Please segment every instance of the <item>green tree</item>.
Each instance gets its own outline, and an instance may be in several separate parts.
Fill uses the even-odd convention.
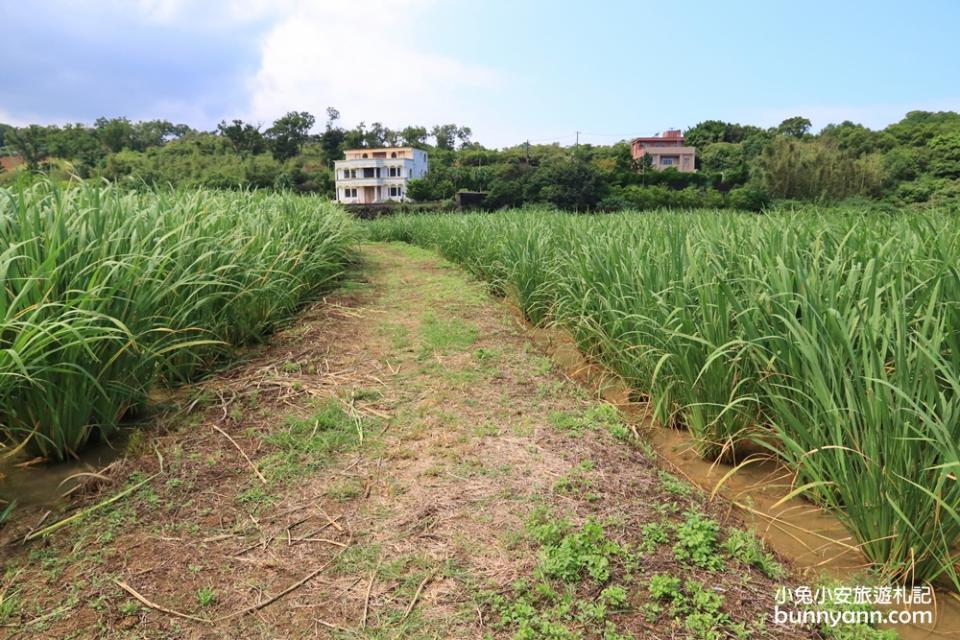
[[[650,154],[645,153],[633,162],[635,169],[641,178],[641,184],[646,185],[647,178],[655,171],[653,160]]]
[[[449,124],[437,125],[430,131],[435,140],[435,145],[438,149],[449,150],[455,150],[458,141],[461,145],[468,143],[472,135],[472,130],[468,127],[464,127],[451,123]]]
[[[407,126],[399,132],[399,138],[404,146],[421,147],[426,146],[426,139],[429,134],[428,130],[424,127],[418,126]]]
[[[838,125],[829,123],[820,133],[818,137],[842,150],[848,151],[858,156],[875,151],[884,151],[896,144],[896,139],[888,133],[874,131],[862,125],[847,120]]]
[[[152,147],[161,146],[174,137],[182,136],[185,132],[191,129],[185,125],[175,125],[165,120],[149,120],[137,122],[132,125],[132,148],[142,151]]]
[[[294,157],[299,154],[302,147],[309,139],[309,132],[315,122],[314,116],[305,111],[297,112],[291,111],[276,120],[265,134],[274,158],[281,162]]]
[[[713,143],[721,142],[737,144],[757,136],[765,136],[765,130],[751,125],[743,125],[736,123],[730,123],[717,120],[707,120],[685,131],[684,135],[686,144],[693,146],[699,149]]]
[[[43,126],[34,124],[14,129],[8,132],[6,137],[8,145],[24,158],[25,164],[29,170],[39,170],[41,161],[48,155],[48,146],[51,133],[51,129]]]
[[[102,145],[111,153],[116,153],[125,149],[136,149],[134,128],[131,122],[126,117],[108,118],[101,117],[96,120],[94,126],[96,134]]]
[[[748,185],[732,189],[727,195],[727,204],[732,208],[751,211],[760,211],[770,204],[770,195],[764,188],[756,185]]]
[[[332,167],[335,160],[342,159],[345,139],[345,131],[335,123],[340,119],[340,114],[338,110],[332,107],[328,107],[326,111],[328,117],[325,126],[325,130],[317,138],[319,145],[322,150],[325,164],[329,167]]]
[[[53,127],[49,130],[48,147],[48,153],[53,156],[70,160],[73,164],[76,171],[80,176],[85,178],[90,176],[93,170],[103,159],[106,155],[106,151],[92,128],[86,126],[81,123],[68,124],[61,128]]]
[[[950,112],[941,112],[911,111],[900,121],[886,128],[884,132],[893,136],[900,144],[915,147],[926,146],[934,137],[943,134],[960,131],[960,113]]]
[[[801,139],[807,136],[812,125],[811,121],[803,117],[797,116],[786,119],[780,123],[776,129],[779,134],[793,138]]]
[[[9,143],[6,140],[8,133],[14,129],[11,125],[0,123],[0,150]]]
[[[883,162],[890,179],[895,182],[911,181],[923,172],[925,164],[922,157],[922,150],[914,147],[902,146],[896,146],[883,154]]]
[[[344,138],[344,148],[349,149],[362,148],[366,146],[367,142],[367,135],[365,122],[361,121],[355,128],[345,131]]]
[[[235,119],[229,124],[222,120],[218,125],[217,130],[219,134],[229,140],[236,152],[243,156],[263,153],[266,149],[266,141],[258,126]]]
[[[729,124],[722,121],[716,120],[708,120],[697,124],[684,132],[685,143],[699,149],[705,147],[710,144],[726,141],[726,134]]]
[[[372,148],[391,146],[395,143],[398,137],[397,133],[385,127],[379,122],[374,122],[366,132],[364,146]]]
[[[929,167],[932,174],[937,177],[956,178],[960,177],[960,131],[949,134],[941,134],[931,139],[928,145],[932,152]]]
[[[573,210],[593,210],[606,194],[607,186],[600,178],[596,170],[590,164],[574,159],[562,159],[545,163],[534,172],[530,179],[528,190],[529,195],[533,201],[548,203],[562,209]]]
[[[417,202],[427,202],[433,199],[433,194],[432,185],[426,180],[422,178],[409,180],[406,187],[406,192],[408,197]]]

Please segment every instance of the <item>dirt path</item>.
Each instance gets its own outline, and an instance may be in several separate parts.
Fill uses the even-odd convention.
[[[20,544],[42,513],[28,513],[2,531],[5,572],[0,589],[0,629],[5,637],[230,638],[429,638],[538,637],[791,637],[766,621],[773,606],[776,565],[745,537],[728,530],[728,511],[664,472],[614,412],[563,376],[531,346],[521,325],[480,286],[434,255],[404,246],[374,245],[364,248],[366,282],[349,285],[225,375],[206,381],[157,420],[162,429],[144,432],[111,482],[91,487],[71,512],[47,516],[44,525],[137,487],[119,499],[48,535]]]

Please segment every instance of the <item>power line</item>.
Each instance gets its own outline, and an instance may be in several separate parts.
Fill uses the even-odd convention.
[[[592,132],[581,132],[581,134],[585,136],[600,137],[613,138],[628,139],[638,137],[646,137],[642,134],[638,134],[634,132],[627,134],[594,133]]]
[[[527,140],[526,142],[534,143],[543,142],[556,142],[565,139],[573,138],[575,134],[565,134],[563,135],[553,136],[545,138]]]

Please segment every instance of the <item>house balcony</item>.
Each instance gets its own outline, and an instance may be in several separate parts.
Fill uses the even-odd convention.
[[[394,177],[384,176],[378,178],[374,177],[371,178],[358,176],[357,178],[336,178],[336,185],[339,187],[348,187],[352,188],[370,186],[404,186],[407,181],[407,178],[395,176]]]
[[[393,166],[413,166],[414,162],[411,158],[403,158],[371,159],[340,160],[335,160],[335,166],[342,168],[386,167]]]

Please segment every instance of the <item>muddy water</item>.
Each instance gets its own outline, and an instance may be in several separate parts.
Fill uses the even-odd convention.
[[[20,507],[33,505],[54,508],[64,506],[66,496],[81,482],[91,474],[102,469],[121,456],[127,439],[127,430],[123,429],[108,442],[99,442],[85,447],[78,458],[60,463],[48,463],[31,459],[22,455],[0,460],[0,499],[5,503],[16,501]]]
[[[572,378],[620,408],[638,428],[648,434],[661,456],[673,466],[676,472],[708,492],[716,491],[736,506],[744,519],[765,541],[767,545],[792,563],[812,586],[820,575],[837,577],[848,583],[856,583],[856,573],[869,567],[868,561],[856,547],[853,539],[838,519],[802,498],[792,498],[777,505],[791,490],[792,474],[772,460],[758,456],[732,474],[730,464],[704,462],[695,452],[692,440],[687,432],[655,425],[649,417],[645,403],[631,401],[631,390],[609,371],[586,360],[568,335],[556,329],[539,329],[525,325],[532,341]],[[901,625],[891,626],[906,640],[960,638],[960,599],[954,593],[939,592],[934,624],[925,626]]]

